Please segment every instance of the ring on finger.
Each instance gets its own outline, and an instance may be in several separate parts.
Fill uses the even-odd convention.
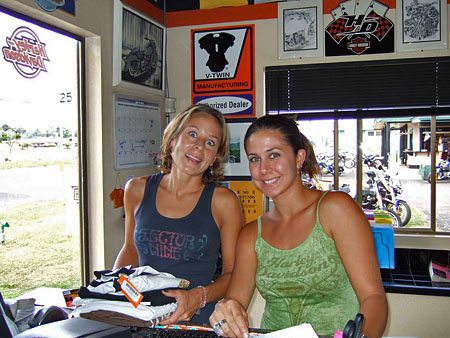
[[[223,331],[222,328],[225,323],[226,325],[226,321],[227,320],[223,319],[217,323],[213,326],[214,331],[218,336],[222,336],[223,335]]]
[[[222,328],[216,324],[215,326],[214,324],[214,331],[217,336],[222,336],[223,334]]]

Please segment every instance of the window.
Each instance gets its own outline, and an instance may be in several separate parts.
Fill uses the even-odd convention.
[[[307,120],[298,115],[298,127],[314,144],[316,154],[323,173],[319,181],[319,187],[337,189],[348,192],[357,200],[361,194],[361,204],[364,209],[385,209],[398,215],[401,222],[395,223],[396,231],[450,234],[450,190],[448,186],[450,179],[448,163],[448,142],[436,132],[421,134],[424,125],[429,125],[435,119],[437,126],[445,125],[450,116],[430,117],[432,116],[395,118],[361,119],[362,129],[358,132],[358,119],[343,119]],[[434,137],[436,138],[434,150],[420,148],[420,139]],[[361,170],[360,179],[361,187],[358,192],[357,144],[361,144]],[[386,181],[387,186],[377,188],[374,181],[378,179]],[[383,205],[377,205],[375,193],[383,194]],[[338,130],[338,141],[333,140],[334,131]],[[381,189],[392,189],[392,194],[386,193]],[[335,175],[336,158],[338,171]],[[383,128],[379,131],[374,131],[373,128]],[[435,169],[432,169],[433,156]],[[369,176],[376,173],[374,179]],[[432,180],[433,174],[437,178]],[[438,126],[439,130],[445,129]],[[376,188],[381,190],[374,192]]]
[[[448,160],[448,147],[450,136],[450,92],[447,87],[450,82],[450,57],[415,59],[303,65],[269,67],[265,68],[266,114],[295,114],[300,129],[314,143],[316,154],[322,168],[321,187],[343,190],[349,193],[366,209],[383,209],[391,214],[398,233],[450,234],[450,166]],[[383,205],[378,205],[374,196],[377,192],[382,195]],[[384,181],[384,186],[376,180]]]

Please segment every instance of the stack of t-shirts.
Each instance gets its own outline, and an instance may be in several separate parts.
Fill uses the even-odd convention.
[[[143,266],[135,268],[127,267],[114,270],[103,270],[93,272],[96,278],[86,287],[81,287],[78,293],[78,297],[74,299],[72,305],[76,306],[75,310],[70,315],[74,317],[80,317],[97,320],[117,325],[145,327],[150,327],[158,323],[162,319],[170,315],[176,308],[176,303],[174,298],[165,296],[161,291],[163,290],[180,288],[185,289],[189,286],[189,281],[174,276],[168,273],[158,271],[148,266]],[[136,308],[122,292],[119,279],[123,274],[129,281],[143,296],[142,300]]]

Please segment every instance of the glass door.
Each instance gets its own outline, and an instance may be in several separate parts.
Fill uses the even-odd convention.
[[[81,284],[80,206],[79,195],[79,118],[80,114],[79,79],[79,62],[80,41],[36,22],[31,22],[15,13],[7,12],[0,7],[0,41],[2,53],[0,60],[0,208],[1,237],[0,252],[0,288],[5,298],[13,298],[39,287],[54,287],[64,289],[78,288]]]

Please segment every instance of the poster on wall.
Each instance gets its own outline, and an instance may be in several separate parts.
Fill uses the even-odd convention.
[[[278,4],[278,55],[280,59],[288,58],[311,57],[323,56],[323,6],[321,0],[310,0],[306,1],[291,1]]]
[[[256,219],[263,214],[263,202],[264,196],[261,191],[254,186],[252,182],[248,181],[244,182],[240,181],[230,181],[228,187],[232,190],[236,192],[240,199],[243,210],[244,219],[244,223],[246,224]]]
[[[114,3],[114,22],[113,61],[113,86],[128,84],[144,86],[153,90],[162,91],[164,88],[164,75],[165,32],[165,28],[153,20],[116,0]]]
[[[383,3],[375,0],[349,0],[341,1],[336,7],[331,10],[331,22],[325,27],[325,56],[331,56],[352,55],[390,53],[394,53],[394,23],[386,16],[390,8]]]
[[[192,52],[192,103],[202,103],[207,104],[221,111],[226,118],[255,117],[254,49],[254,25],[238,26],[191,30]]]
[[[397,34],[397,51],[401,52],[406,51],[431,50],[436,49],[447,49],[447,0],[397,0],[396,14],[397,24],[396,28]]]

